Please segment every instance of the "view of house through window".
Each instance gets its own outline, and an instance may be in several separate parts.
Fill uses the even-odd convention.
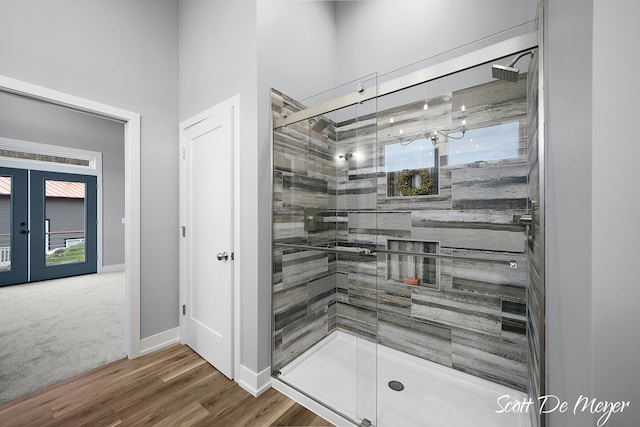
[[[12,219],[11,204],[12,180],[10,176],[0,176],[0,271],[11,271],[11,229]]]
[[[45,180],[45,238],[44,245],[46,253],[46,266],[83,262],[85,261],[85,182],[76,182]]]

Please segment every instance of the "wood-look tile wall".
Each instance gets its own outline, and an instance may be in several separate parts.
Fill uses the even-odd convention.
[[[527,389],[527,242],[523,226],[513,224],[512,215],[528,211],[527,120],[526,77],[517,83],[493,82],[429,99],[429,123],[441,129],[451,129],[464,118],[468,130],[516,121],[519,125],[518,158],[449,166],[446,137],[439,136],[437,192],[426,196],[390,196],[390,181],[384,169],[384,145],[396,142],[400,126],[406,136],[426,131],[422,119],[424,99],[352,120],[322,126],[322,132],[314,132],[315,121],[295,124],[274,131],[274,242],[368,248],[415,247],[422,245],[442,254],[499,259],[500,263],[490,264],[468,260],[440,260],[429,266],[431,277],[414,287],[398,279],[400,257],[388,255],[337,255],[324,252],[274,249],[274,366],[279,369],[336,328],[354,333],[387,346],[520,390]],[[275,115],[302,108],[292,100],[274,90],[272,100]],[[357,153],[349,160],[335,160],[336,153]],[[311,213],[318,224],[304,225]],[[409,268],[425,269],[425,265],[418,263]],[[518,268],[510,268],[509,261],[517,262]],[[460,105],[465,104],[465,115],[461,113]]]
[[[340,222],[336,217],[335,209],[329,207],[335,200],[336,175],[335,158],[335,126],[315,126],[318,122],[304,121],[274,131],[273,214],[273,242],[319,246],[336,246],[336,227]],[[273,354],[272,366],[277,371],[330,333],[336,326],[336,304],[338,280],[336,273],[336,256],[322,251],[273,248]],[[299,110],[304,107],[290,98],[276,91],[272,91],[272,110],[275,114],[290,113]]]

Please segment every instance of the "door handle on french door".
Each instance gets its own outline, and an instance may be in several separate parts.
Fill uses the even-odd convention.
[[[220,261],[224,260],[228,260],[229,256],[227,252],[222,252],[217,254],[217,259]]]
[[[20,232],[18,233],[23,234],[27,234],[31,231],[27,230],[20,230]]]

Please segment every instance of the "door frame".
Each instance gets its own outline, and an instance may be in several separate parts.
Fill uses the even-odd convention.
[[[183,150],[187,142],[187,129],[192,126],[212,116],[217,109],[224,108],[233,108],[233,195],[234,199],[233,214],[234,219],[233,240],[235,258],[233,262],[233,380],[238,382],[240,373],[240,297],[241,267],[242,263],[240,237],[241,230],[240,209],[240,190],[241,186],[240,161],[240,95],[235,95],[204,111],[181,122],[179,126],[180,139],[179,150],[179,158],[183,160]],[[180,247],[180,284],[179,331],[180,342],[184,343],[186,324],[181,309],[182,305],[186,303],[185,297],[188,278],[185,255],[187,239],[183,238],[182,227],[188,226],[188,212],[186,204],[187,178],[187,166],[180,160],[179,178],[180,197],[179,201]]]
[[[125,353],[130,359],[140,356],[141,343],[140,330],[140,253],[141,249],[140,234],[140,114],[105,104],[72,95],[5,76],[0,75],[0,91],[5,92],[83,112],[107,119],[115,120],[124,123],[125,200],[125,338],[124,349]]]

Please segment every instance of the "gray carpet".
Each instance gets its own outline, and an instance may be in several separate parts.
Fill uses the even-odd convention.
[[[124,272],[97,274],[0,288],[0,404],[72,377],[124,357]]]

